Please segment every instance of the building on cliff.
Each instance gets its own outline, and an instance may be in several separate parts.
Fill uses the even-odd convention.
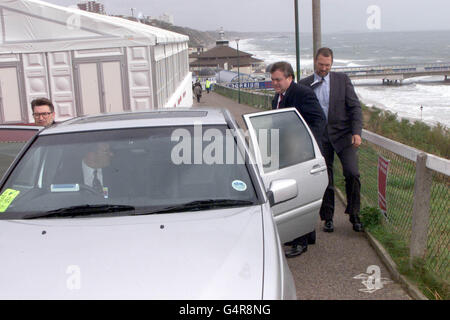
[[[223,31],[220,31],[219,38],[216,42],[216,46],[206,51],[199,50],[190,54],[189,56],[190,64],[190,70],[195,74],[205,69],[223,70],[232,71],[238,71],[238,65],[240,72],[250,74],[264,69],[264,61],[259,59],[253,58],[252,54],[235,49],[229,46],[229,40],[226,39]]]

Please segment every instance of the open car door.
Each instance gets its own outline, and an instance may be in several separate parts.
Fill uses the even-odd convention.
[[[43,128],[39,126],[15,125],[0,125],[0,180],[16,157],[27,142],[37,134],[39,130]]]
[[[282,179],[295,179],[297,186],[297,195],[293,198],[284,202],[272,205],[272,211],[277,225],[280,238],[283,244],[300,236],[313,232],[317,222],[324,192],[328,183],[327,169],[325,161],[311,131],[304,120],[295,108],[284,108],[282,109],[243,115],[244,120],[249,130],[250,140],[250,147],[254,154],[257,162],[257,166],[264,183],[267,193],[274,181]]]

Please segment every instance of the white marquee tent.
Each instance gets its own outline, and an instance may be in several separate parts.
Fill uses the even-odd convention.
[[[175,33],[125,19],[87,12],[73,8],[62,7],[36,0],[0,0],[0,123],[17,122],[32,122],[30,103],[36,97],[48,97],[54,102],[57,120],[62,120],[79,115],[128,110],[139,110],[192,105],[191,80],[188,64],[188,37]]]

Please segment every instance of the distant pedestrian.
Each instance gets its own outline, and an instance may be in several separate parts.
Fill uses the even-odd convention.
[[[48,127],[55,124],[54,117],[55,119],[55,113],[53,103],[49,99],[45,98],[38,98],[31,101],[32,114],[36,125],[41,126]]]
[[[205,85],[205,89],[206,87],[207,94],[209,94],[211,87],[211,81],[210,83],[209,79],[207,79]]]
[[[201,82],[196,82],[196,84],[194,86],[194,94],[196,98],[198,103],[200,103],[200,101],[202,94],[202,87],[200,83]]]
[[[317,52],[315,58],[315,73],[299,82],[303,84],[312,87],[318,98],[327,120],[322,140],[323,154],[326,160],[329,182],[325,192],[320,212],[321,220],[325,221],[324,232],[334,232],[333,220],[335,197],[334,193],[333,172],[334,153],[336,152],[341,162],[345,179],[345,185],[347,200],[347,205],[345,213],[349,214],[350,221],[353,225],[353,230],[358,232],[363,230],[363,226],[359,218],[360,206],[360,191],[361,187],[357,151],[362,141],[361,137],[362,129],[362,112],[361,105],[350,79],[346,74],[337,72],[330,72],[333,61],[333,51],[328,48],[320,48]]]

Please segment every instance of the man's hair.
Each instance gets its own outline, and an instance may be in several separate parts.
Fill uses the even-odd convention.
[[[54,108],[53,104],[49,99],[45,98],[36,98],[38,99],[34,99],[31,103],[31,107],[33,112],[34,112],[34,107],[38,106],[42,106],[47,105],[49,106],[51,112],[54,112]]]
[[[325,57],[330,57],[330,55],[333,62],[333,52],[330,48],[324,47],[321,48],[320,47],[317,51],[315,58],[317,61],[318,56],[321,55]]]
[[[290,75],[291,76],[293,80],[295,77],[294,71],[290,63],[283,61],[279,61],[281,62],[277,62],[271,65],[269,72],[272,73],[276,71],[281,71],[287,79]]]

